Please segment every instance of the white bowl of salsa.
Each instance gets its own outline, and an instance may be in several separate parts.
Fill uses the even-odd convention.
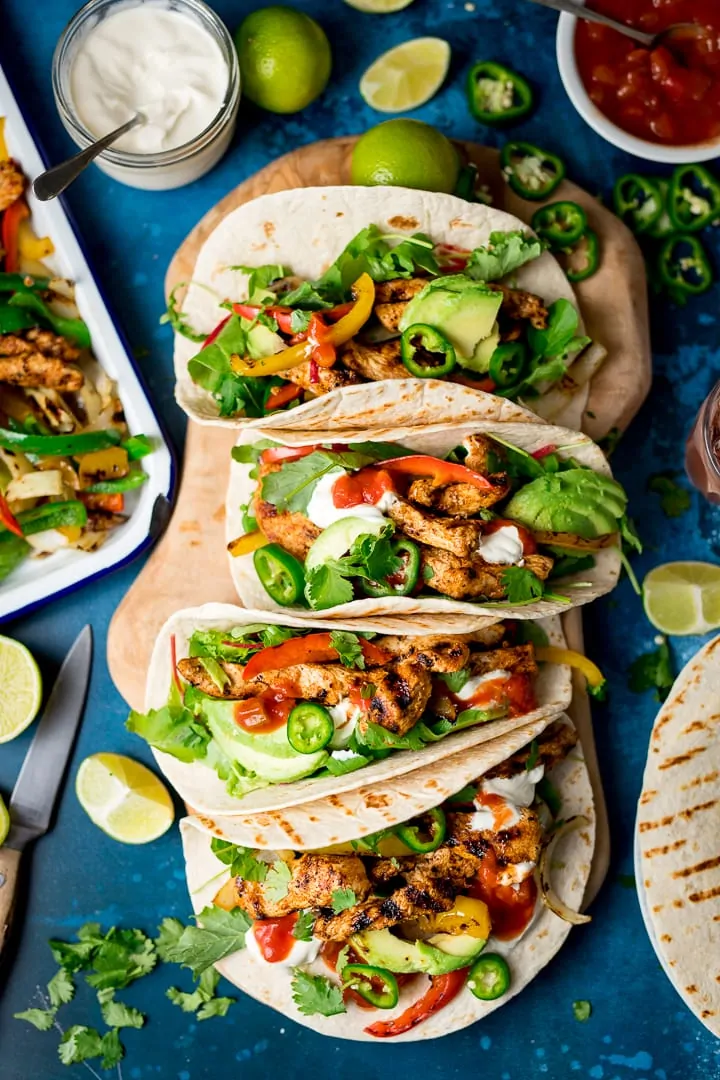
[[[663,46],[651,51],[611,29],[561,13],[558,23],[556,45],[559,70],[565,89],[578,112],[596,132],[614,145],[641,158],[671,164],[701,162],[720,156],[720,4],[717,0],[666,0],[660,8],[650,0],[593,0],[588,6],[652,34],[678,22],[697,22],[699,31],[686,39],[673,39],[673,53]],[[681,53],[685,64],[678,64],[676,56]]]

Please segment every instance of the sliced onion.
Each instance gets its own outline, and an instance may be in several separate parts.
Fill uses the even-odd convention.
[[[572,910],[559,898],[553,889],[550,879],[550,868],[552,854],[558,842],[569,833],[580,827],[589,826],[589,821],[584,815],[576,815],[563,823],[552,835],[541,853],[540,860],[535,872],[535,878],[543,904],[556,915],[563,920],[573,925],[578,925],[590,922],[592,917]]]
[[[589,382],[602,365],[608,354],[607,349],[599,343],[593,342],[570,364],[561,380],[542,394],[536,401],[537,410],[545,419],[552,420],[567,404],[568,398],[573,396],[580,389]]]
[[[6,497],[10,503],[16,500],[35,499],[46,497],[61,497],[65,499],[72,498],[72,490],[68,491],[63,471],[59,469],[30,472],[16,479],[12,480],[6,491]]]
[[[50,427],[53,433],[71,433],[77,430],[80,426],[76,418],[59,392],[53,389],[43,388],[27,388],[26,393],[37,406],[41,412],[43,417]]]

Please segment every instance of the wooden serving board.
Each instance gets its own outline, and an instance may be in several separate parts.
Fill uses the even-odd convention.
[[[182,480],[177,503],[167,531],[115,613],[108,634],[108,665],[115,685],[132,708],[143,708],[146,672],[155,639],[162,624],[174,611],[209,601],[237,603],[225,555],[224,504],[235,430],[200,425],[189,421]],[[638,410],[650,388],[651,362],[644,263],[638,247],[627,228],[589,193],[566,180],[553,198],[570,199],[583,205],[590,225],[598,234],[602,248],[601,271],[576,288],[588,333],[606,346],[610,356],[591,383],[586,429],[596,439],[614,428],[624,429]],[[166,273],[166,293],[178,282],[191,280],[198,253],[208,236],[228,213],[260,195],[295,188],[349,183],[350,159],[356,137],[344,137],[311,144],[277,159],[233,190],[207,213],[179,247]],[[598,838],[592,876],[587,891],[588,902],[604,880],[609,858],[609,837],[604,800],[597,767],[589,705],[583,689],[578,685],[571,712],[581,735],[594,785],[598,815]],[[520,199],[502,182],[498,151],[463,142],[457,146],[478,168],[481,182],[487,184],[495,205],[528,222],[539,204]],[[571,647],[582,649],[582,622],[578,611],[565,615],[565,628]]]

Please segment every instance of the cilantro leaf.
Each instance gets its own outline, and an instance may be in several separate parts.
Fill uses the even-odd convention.
[[[64,1033],[58,1048],[58,1054],[62,1063],[68,1065],[80,1063],[90,1058],[98,1057],[102,1052],[102,1039],[97,1030],[81,1025],[73,1025]]]
[[[177,987],[170,987],[166,992],[166,997],[175,1005],[181,1008],[183,1012],[194,1013],[205,1003],[201,992],[197,989],[189,993],[180,991]]]
[[[263,500],[272,504],[282,511],[306,512],[311,497],[316,484],[324,476],[336,469],[340,476],[340,470],[353,471],[373,463],[377,458],[371,455],[350,451],[336,452],[322,449],[314,451],[302,458],[287,462],[279,469],[264,476],[262,480],[261,495]]]
[[[52,1027],[55,1020],[56,1008],[45,1009],[31,1008],[27,1010],[13,1014],[15,1019],[23,1020],[34,1026],[37,1030],[46,1031]]]
[[[50,999],[51,1005],[55,1007],[68,1003],[73,999],[75,992],[75,986],[73,981],[66,969],[61,968],[51,979],[47,985],[48,992]]]
[[[230,872],[233,877],[240,877],[244,880],[253,881],[264,881],[267,874],[268,864],[256,858],[251,849],[233,844],[217,837],[213,837],[211,844],[211,850],[222,863],[230,867]]]
[[[265,879],[265,885],[264,892],[268,899],[274,902],[284,899],[288,891],[288,886],[292,876],[291,870],[287,863],[280,859],[277,859],[270,868]]]
[[[185,706],[172,704],[156,710],[152,709],[144,714],[131,711],[125,726],[130,731],[140,736],[151,746],[184,762],[191,762],[205,758],[211,737],[209,730]]]
[[[313,936],[313,931],[315,920],[313,912],[309,910],[299,912],[293,931],[293,937],[301,941],[311,941]]]
[[[592,1011],[592,1007],[590,1001],[580,1000],[572,1003],[573,1014],[576,1020],[580,1022],[585,1022],[590,1018]]]
[[[660,504],[665,516],[672,518],[680,517],[691,508],[691,496],[689,491],[676,482],[674,478],[677,474],[674,469],[651,475],[648,482],[648,489],[660,495]]]
[[[290,327],[293,334],[302,333],[308,331],[311,316],[311,312],[296,309],[292,311],[290,321]]]
[[[513,604],[522,604],[542,597],[544,592],[544,584],[531,570],[522,567],[510,566],[503,571],[501,580],[506,593],[506,602]]]
[[[77,943],[70,943],[52,939],[49,943],[54,960],[65,970],[71,973],[78,971],[86,966],[96,947],[92,941],[81,941]]]
[[[169,324],[175,332],[194,342],[199,343],[204,341],[207,335],[194,330],[178,305],[177,292],[191,283],[184,281],[176,284],[169,293],[166,311],[160,318],[160,325]]]
[[[142,1028],[146,1018],[144,1014],[137,1009],[115,1000],[111,999],[102,1004],[101,1009],[104,1022],[110,1027],[119,1028],[123,1027]]]
[[[230,1006],[235,1003],[236,999],[231,997],[213,997],[202,1004],[197,1013],[197,1020],[202,1021],[217,1016],[224,1017],[227,1013]]]
[[[350,949],[349,945],[346,945],[339,951],[335,967],[337,974],[342,978],[342,973],[349,960]]]
[[[505,233],[498,231],[491,232],[488,245],[472,250],[464,272],[473,279],[488,282],[500,279],[526,263],[539,257],[544,249],[540,240],[519,230]]]
[[[185,927],[174,945],[166,945],[164,959],[190,968],[196,978],[219,960],[245,947],[245,935],[252,924],[252,920],[242,909],[236,908],[228,911],[215,906],[208,906],[196,917],[202,925]]]
[[[174,962],[171,955],[172,951],[177,945],[183,932],[185,927],[181,921],[175,918],[166,917],[160,925],[158,936],[155,940],[155,945],[156,951],[161,960],[165,962]]]
[[[343,631],[330,631],[330,640],[332,647],[338,651],[338,658],[342,665],[348,668],[356,668],[364,671],[366,666],[359,637],[355,633]]]
[[[305,596],[310,607],[314,610],[321,610],[349,603],[353,600],[353,588],[349,581],[334,566],[325,564],[311,568],[306,575]]]
[[[629,669],[629,687],[633,692],[641,693],[654,688],[656,698],[661,701],[666,698],[674,681],[670,649],[667,640],[663,639],[655,650],[642,654],[634,660]]]
[[[105,1033],[101,1040],[100,1052],[101,1054],[101,1068],[107,1070],[116,1067],[124,1056],[124,1048],[120,1041],[118,1030],[114,1029]]]
[[[624,513],[619,521],[622,540],[624,548],[631,548],[638,553],[642,553],[643,545],[633,520]]]
[[[354,906],[357,902],[357,896],[352,888],[335,889],[331,895],[331,903],[333,912],[337,914]]]
[[[299,968],[294,968],[291,986],[293,999],[299,1011],[304,1015],[310,1016],[314,1015],[331,1016],[346,1012],[341,988],[325,976],[308,974]]]
[[[90,963],[94,973],[86,976],[86,981],[96,989],[121,989],[134,980],[149,972],[155,966],[157,959],[153,941],[137,929],[120,929],[112,928],[105,937],[104,943],[98,947]]]

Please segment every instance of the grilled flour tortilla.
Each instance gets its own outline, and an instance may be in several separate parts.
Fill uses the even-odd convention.
[[[246,928],[244,948],[217,963],[217,969],[244,992],[313,1030],[337,1038],[369,1041],[379,1038],[407,1041],[435,1038],[461,1029],[484,1017],[523,989],[561,947],[581,905],[594,850],[595,826],[590,779],[573,728],[562,718],[511,757],[498,756],[492,741],[476,752],[476,780],[429,814],[376,835],[357,837],[353,843],[309,852],[300,845],[282,852],[245,849],[242,860],[221,834],[213,834],[194,816],[180,822],[191,902],[202,926],[202,912],[213,905],[236,911],[236,929]],[[351,995],[343,995],[340,977],[331,969],[346,962],[372,965],[383,973],[372,989],[387,992],[386,1008],[360,1009]],[[569,824],[556,830],[558,854],[547,845],[554,815]],[[281,960],[267,961],[268,935],[281,933],[274,943]],[[501,954],[507,965],[510,983],[503,989],[503,964],[487,954]],[[532,872],[539,866],[544,901],[538,898]],[[427,993],[440,1001],[434,1013],[427,1009]],[[393,981],[398,983],[399,999],[393,1007]],[[474,982],[484,1000],[475,997],[468,984]],[[406,1011],[415,1005],[413,1027]]]
[[[160,631],[149,667],[145,714],[132,713],[127,725],[152,746],[161,769],[185,801],[199,813],[233,815],[276,810],[366,787],[441,761],[529,724],[557,715],[568,705],[572,692],[569,668],[564,664],[537,662],[533,642],[502,622],[468,636],[371,635],[367,641],[359,624],[349,623],[353,631],[330,632],[312,621],[289,617],[269,621],[266,613],[215,604],[176,613]],[[533,629],[533,638],[561,648],[565,643],[558,620],[552,619]],[[422,810],[437,801],[437,791],[430,782],[416,796]],[[260,671],[245,679],[251,663]],[[292,715],[300,706],[300,723]]]
[[[586,437],[566,429],[536,424],[477,421],[410,429],[362,428],[343,432],[343,443],[334,442],[335,435],[270,428],[244,432],[234,450],[227,500],[227,531],[232,576],[243,605],[328,619],[361,617],[370,630],[394,629],[400,616],[411,616],[414,631],[476,630],[500,617],[527,619],[557,614],[609,592],[616,584],[621,565],[618,536],[627,500],[622,488],[613,480],[604,454]],[[277,548],[254,552],[240,537],[253,528],[253,515],[266,538],[292,556],[297,589],[295,598],[277,592],[263,563],[277,564]],[[372,581],[372,558],[387,552],[389,544],[405,564],[399,578]],[[288,454],[282,447],[306,448],[306,456]],[[337,505],[335,483],[346,489]],[[474,476],[456,465],[459,460],[469,466]],[[371,490],[365,491],[365,478],[372,478]]]
[[[645,920],[654,946],[668,977],[689,1008],[716,1036],[720,1036],[720,865],[717,840],[720,833],[720,799],[718,795],[718,775],[720,771],[720,636],[704,647],[684,668],[657,717],[652,733],[637,816],[636,837],[637,878]]]
[[[604,357],[604,349],[587,343],[573,291],[560,267],[522,222],[504,212],[450,196],[396,188],[327,187],[287,191],[263,196],[236,209],[215,228],[201,249],[184,302],[181,325],[194,341],[178,332],[175,339],[176,397],[183,409],[198,422],[252,426],[269,413],[302,419],[308,400],[329,394],[334,399],[351,387],[370,383],[382,386],[418,373],[428,376],[438,367],[438,354],[418,364],[402,359],[400,332],[419,323],[435,325],[453,345],[454,366],[447,374],[421,378],[427,414],[444,402],[451,379],[460,379],[483,391],[497,385],[490,377],[489,362],[497,344],[519,340],[528,346],[523,378],[540,366],[528,385],[511,377],[502,390],[552,421],[580,428],[590,379]],[[305,360],[296,367],[273,373],[267,360],[297,339],[297,333],[326,334],[308,327],[308,317],[320,306],[340,305],[338,313],[322,317],[342,340],[329,359]],[[348,337],[339,324],[348,303],[361,302],[351,286],[363,275],[372,294],[364,317],[349,315],[361,326]],[[264,306],[282,308],[258,324],[254,313]],[[465,251],[481,250],[472,270],[465,273]],[[224,301],[253,303],[230,315]],[[560,382],[563,369],[582,351],[570,375]],[[212,342],[202,343],[224,320],[228,320]],[[443,287],[428,297],[426,288],[434,281]],[[306,284],[324,277],[319,290]],[[463,390],[466,402],[472,400],[472,391]],[[335,262],[348,244],[351,252]],[[407,421],[424,423],[424,414]]]

